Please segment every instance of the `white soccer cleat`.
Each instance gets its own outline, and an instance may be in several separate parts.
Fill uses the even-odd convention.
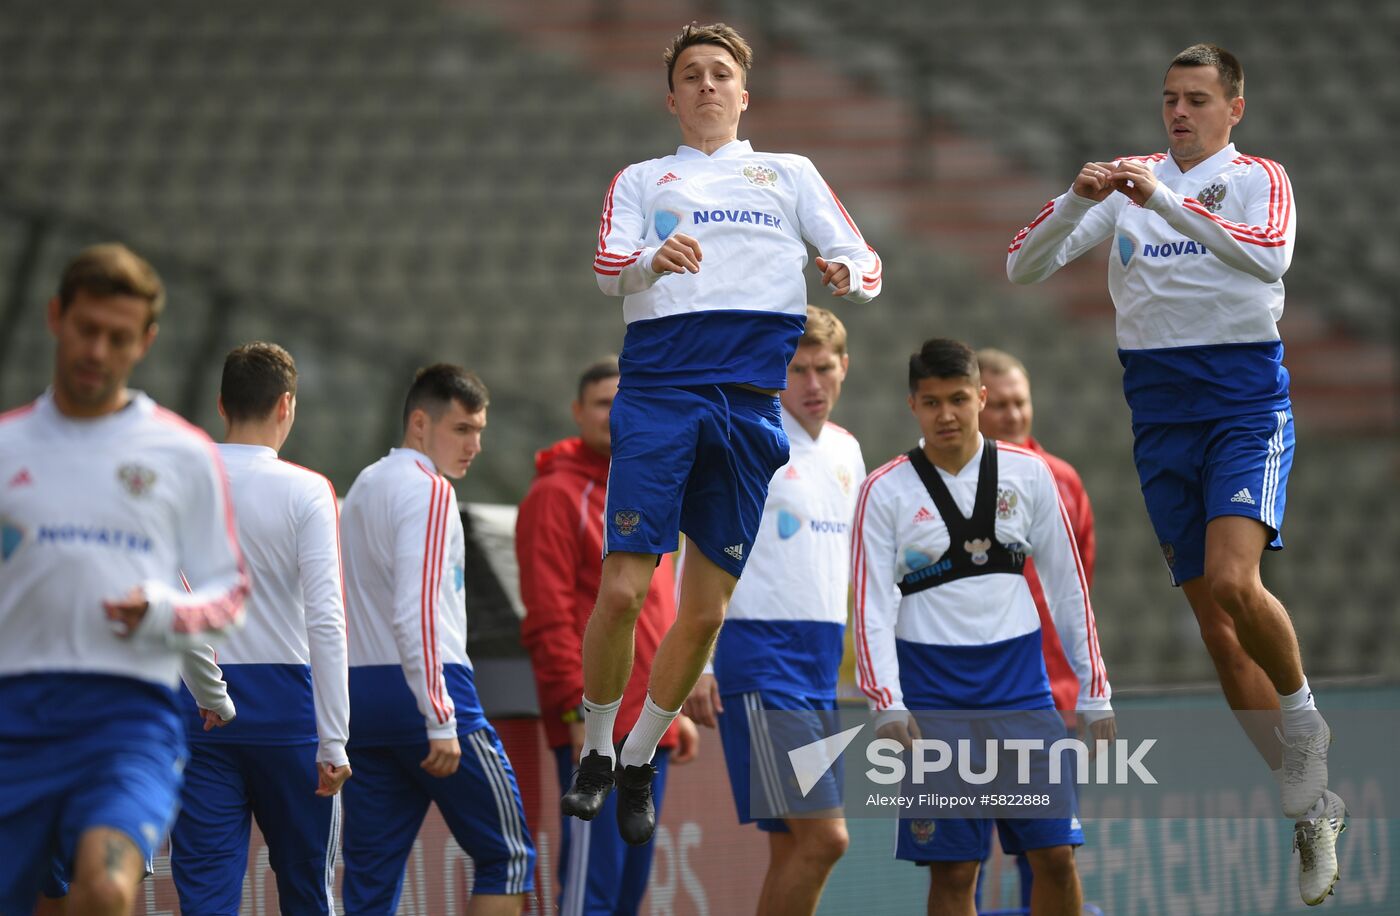
[[[1300,854],[1299,888],[1302,899],[1309,906],[1319,905],[1331,894],[1340,875],[1336,847],[1337,839],[1346,828],[1346,808],[1342,799],[1330,791],[1323,791],[1323,812],[1314,818],[1297,820],[1294,830],[1294,849]]]
[[[1305,817],[1317,800],[1322,797],[1328,785],[1327,752],[1332,739],[1330,728],[1323,721],[1321,731],[1289,738],[1275,728],[1276,734],[1283,745],[1282,762],[1282,773],[1280,784],[1283,813],[1287,817],[1298,819]]]

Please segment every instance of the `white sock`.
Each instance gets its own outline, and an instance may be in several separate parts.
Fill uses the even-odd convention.
[[[1279,695],[1284,735],[1292,737],[1320,732],[1325,724],[1317,709],[1309,684],[1305,677],[1300,689],[1291,695]]]
[[[657,706],[648,693],[642,712],[623,746],[620,762],[623,767],[649,764],[654,756],[659,742],[671,724],[679,714],[680,710],[668,711]]]
[[[595,751],[610,760],[615,761],[616,755],[613,743],[613,736],[616,718],[621,704],[621,697],[609,704],[598,704],[591,701],[585,696],[582,702],[584,710],[585,737],[583,746],[580,752],[580,759]]]

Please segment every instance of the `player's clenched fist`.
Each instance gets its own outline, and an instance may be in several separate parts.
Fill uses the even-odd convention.
[[[459,742],[456,737],[443,739],[429,739],[429,754],[420,764],[421,768],[433,776],[440,778],[449,776],[456,772],[459,766],[461,754]]]
[[[675,233],[654,254],[652,264],[653,271],[659,274],[668,273],[698,273],[703,256],[698,240],[681,233]]]
[[[1071,189],[1076,195],[1099,202],[1107,198],[1115,189],[1113,182],[1114,163],[1105,162],[1090,162],[1085,164],[1075,179]]]
[[[822,274],[822,285],[832,288],[832,296],[844,296],[850,291],[850,270],[846,265],[835,261],[829,261],[819,256],[815,260],[815,265]]]

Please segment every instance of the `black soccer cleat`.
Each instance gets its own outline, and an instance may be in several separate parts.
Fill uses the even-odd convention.
[[[643,845],[651,840],[656,824],[656,818],[653,794],[653,781],[658,769],[650,763],[636,766],[618,767],[616,779],[618,787],[617,819],[620,834],[626,843],[635,846]]]
[[[561,811],[564,816],[572,816],[586,821],[591,820],[597,815],[615,785],[614,761],[596,751],[590,751],[580,762],[574,774],[572,784],[561,800]]]

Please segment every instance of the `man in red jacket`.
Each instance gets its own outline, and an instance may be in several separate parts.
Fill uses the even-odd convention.
[[[987,403],[979,418],[980,431],[985,436],[1029,448],[1045,459],[1057,485],[1082,560],[1086,590],[1092,586],[1095,557],[1095,542],[1092,507],[1078,472],[1066,461],[1046,451],[1031,434],[1033,410],[1028,373],[1023,363],[1015,356],[995,348],[984,348],[977,352],[982,381],[987,390]],[[1033,561],[1028,558],[1023,569],[1040,616],[1043,654],[1053,696],[1070,732],[1074,733],[1079,682],[1065,655],[1059,636],[1054,626]],[[1017,858],[1021,876],[1022,906],[1029,908],[1031,877],[1029,863],[1023,854]]]
[[[579,434],[536,453],[536,477],[518,511],[515,542],[526,614],[521,638],[530,653],[547,741],[555,752],[562,790],[567,788],[584,739],[582,655],[583,633],[599,589],[603,543],[603,522],[611,451],[610,414],[619,379],[618,362],[613,358],[591,365],[581,376],[572,410]],[[593,821],[564,818],[559,862],[560,914],[635,914],[646,890],[654,845],[626,846],[614,824],[615,793]],[[613,741],[622,742],[624,723],[635,721],[644,702],[655,650],[675,618],[675,580],[671,557],[663,556],[652,580],[635,630],[635,662],[624,694]],[[682,764],[694,759],[698,738],[694,724],[681,715],[662,738],[656,758],[655,799],[659,817],[668,763]]]

